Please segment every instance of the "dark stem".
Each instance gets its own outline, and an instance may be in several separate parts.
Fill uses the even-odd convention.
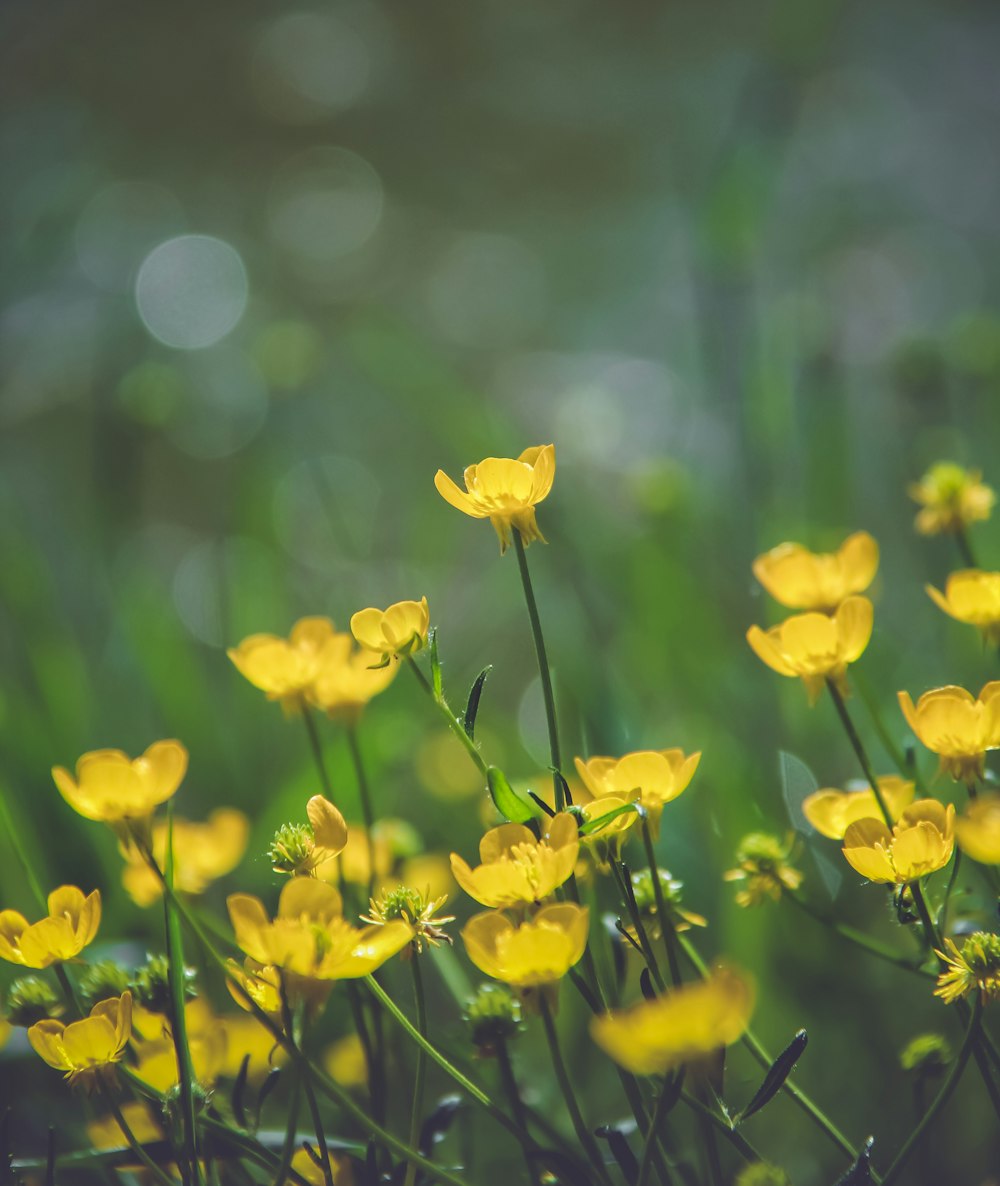
[[[882,795],[863,744],[855,728],[842,695],[834,680],[827,678],[827,686],[836,709],[856,755],[865,777],[869,784],[887,826],[891,829],[893,825],[893,820]]]

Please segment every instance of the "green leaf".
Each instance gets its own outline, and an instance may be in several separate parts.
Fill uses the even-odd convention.
[[[493,669],[493,665],[487,665],[477,677],[470,691],[463,720],[463,726],[468,737],[474,740],[474,731],[483,687],[488,676]]]
[[[537,814],[532,805],[514,791],[502,771],[494,766],[489,766],[487,772],[488,788],[493,802],[497,809],[508,821],[525,824],[535,818]]]
[[[589,836],[602,830],[619,817],[627,813],[637,813],[637,803],[624,804],[582,824],[579,828],[579,835],[584,836]]]
[[[429,630],[429,650],[433,692],[436,699],[440,700],[443,694],[443,682],[437,640],[437,628],[435,627]]]
[[[808,1036],[804,1029],[798,1031],[785,1049],[778,1055],[769,1068],[760,1087],[736,1120],[738,1125],[764,1107],[780,1090],[807,1046]]]

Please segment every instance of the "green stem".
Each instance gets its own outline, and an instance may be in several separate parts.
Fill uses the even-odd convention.
[[[467,752],[485,779],[487,775],[488,765],[475,742],[466,732],[462,722],[455,716],[443,695],[437,695],[421,669],[412,656],[407,656],[407,663],[421,687],[435,705],[453,734]]]
[[[960,867],[962,853],[960,848],[955,846],[953,862],[942,903],[939,909],[937,919],[937,927],[940,933],[944,934],[947,930],[947,914],[950,900]]]
[[[654,898],[661,927],[662,936],[673,985],[678,987],[683,983],[676,948],[676,933],[666,907],[655,852],[648,813],[640,808],[640,820],[644,845],[653,886]]]
[[[48,914],[47,898],[36,875],[32,864],[18,841],[18,834],[12,814],[8,805],[5,792],[0,791],[0,830],[6,835],[24,874],[27,883],[31,891],[43,913]]]
[[[968,569],[976,569],[979,567],[976,561],[967,532],[964,525],[958,524],[954,529],[953,533],[963,562]]]
[[[663,992],[665,985],[643,921],[635,900],[634,893],[630,893],[630,887],[627,881],[629,874],[623,862],[612,859],[611,867],[636,934],[640,951],[654,982],[658,992]]]
[[[669,1111],[669,1105],[677,1099],[675,1092],[668,1089],[668,1076],[664,1075],[660,1092],[646,1133],[635,1186],[647,1186],[654,1159],[654,1153],[657,1143],[657,1135]],[[669,1183],[669,1174],[665,1180]]]
[[[113,1090],[101,1083],[101,1095],[111,1112],[129,1147],[143,1167],[153,1175],[155,1181],[162,1186],[176,1186],[176,1182],[164,1172],[156,1162],[152,1160],[140,1142],[136,1138],[122,1112],[114,1096]]]
[[[501,1036],[496,1043],[495,1049],[501,1082],[516,1123],[527,1133],[529,1132],[527,1116],[514,1073],[508,1045],[506,1038]],[[532,1186],[538,1181],[538,1175],[531,1154],[534,1145],[530,1141],[521,1145],[529,1180]]]
[[[287,1180],[295,1150],[296,1136],[301,1097],[303,1074],[296,1063],[293,1072],[293,1081],[291,1098],[289,1102],[285,1136],[280,1161],[273,1182],[273,1186],[283,1186]]]
[[[727,1139],[747,1162],[758,1162],[764,1160],[757,1151],[743,1135],[720,1116],[695,1096],[687,1092],[683,1092],[681,1097],[685,1104],[703,1120],[707,1121]],[[873,1175],[872,1181],[880,1181]]]
[[[931,1104],[909,1136],[883,1177],[883,1186],[890,1186],[897,1178],[922,1137],[947,1102],[959,1082],[974,1046],[981,1018],[982,1001],[977,995],[960,1051],[945,1080]]]
[[[320,1153],[320,1163],[323,1174],[325,1186],[334,1186],[333,1172],[321,1116],[315,1094],[309,1076],[305,1075],[300,1077],[306,1096]],[[297,1033],[288,998],[284,972],[279,972],[279,980],[282,1018],[285,1031],[297,1045],[301,1042],[301,1034]]]
[[[559,743],[557,719],[549,665],[538,611],[526,558],[524,544],[520,531],[515,528],[512,533],[539,668],[549,739],[551,764],[553,768],[554,800],[557,812],[563,810],[566,806],[560,774],[562,768]]]
[[[913,964],[904,956],[895,952],[877,940],[856,929],[841,923],[818,910],[810,903],[793,892],[785,889],[782,894],[805,914],[860,949],[912,974],[925,978],[933,974]]]
[[[867,681],[859,671],[853,671],[852,680],[868,713],[873,727],[883,747],[902,776],[907,779],[912,778],[912,773],[901,750],[893,739],[885,726],[878,708],[876,699]]]
[[[414,1148],[418,1148],[422,1122],[423,1097],[426,1074],[426,1059],[423,1047],[418,1047],[416,1059],[409,1137],[409,1144]],[[426,1006],[418,953],[414,944],[408,954],[412,972],[418,1031],[426,1037],[427,1031],[427,1021]],[[415,1162],[409,1161],[403,1186],[415,1186],[418,1167]]]
[[[840,690],[833,679],[827,678],[826,683],[836,709],[852,747],[887,825],[891,830],[894,822],[880,789],[861,739],[855,728]]]
[[[376,872],[375,842],[373,833],[375,821],[369,785],[359,743],[356,726],[352,725],[347,728],[348,744],[355,773],[362,816],[367,838],[369,867],[369,874],[367,888],[367,896],[369,900],[373,898]]]
[[[328,800],[333,801],[333,792],[323,756],[322,747],[317,728],[312,712],[308,704],[302,699],[301,706],[301,713],[306,729],[315,765],[319,775],[324,795]]]

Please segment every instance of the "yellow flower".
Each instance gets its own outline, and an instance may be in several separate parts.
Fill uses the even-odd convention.
[[[28,1029],[28,1041],[46,1063],[63,1072],[71,1085],[94,1086],[99,1078],[110,1073],[112,1066],[122,1058],[131,1033],[132,996],[128,991],[119,997],[103,1001],[94,1006],[88,1018],[67,1025],[55,1019],[44,1019]]]
[[[944,805],[933,799],[922,799],[903,810],[891,833],[882,819],[867,818],[850,823],[845,833],[843,852],[849,864],[870,882],[906,884],[944,867],[950,861],[954,847],[954,806]]]
[[[536,524],[535,508],[550,492],[555,474],[555,446],[550,445],[529,447],[516,459],[490,457],[464,470],[465,489],[464,493],[441,469],[435,475],[435,487],[444,499],[459,510],[475,518],[489,518],[498,534],[502,554],[512,541],[512,530],[517,528],[525,545],[535,540],[545,541]]]
[[[326,980],[362,977],[374,971],[409,943],[413,937],[412,927],[400,920],[384,925],[356,929],[343,918],[340,894],[330,884],[311,878],[300,877],[288,881],[280,894],[278,916],[271,922],[258,898],[242,894],[232,895],[226,900],[238,947],[261,965],[276,967],[309,979]]]
[[[946,952],[936,952],[949,967],[939,976],[935,993],[947,1003],[951,1003],[975,990],[979,991],[983,1003],[1000,998],[1000,936],[986,932],[976,932],[966,938],[960,951],[950,938],[945,939]]]
[[[384,611],[373,608],[361,610],[352,616],[350,626],[352,634],[361,647],[380,655],[385,664],[392,658],[400,659],[418,651],[426,644],[429,627],[429,614],[427,598],[423,597],[420,601],[403,601],[392,605]]]
[[[940,756],[940,768],[954,779],[972,781],[983,774],[986,751],[1000,746],[1000,681],[992,681],[984,686],[977,698],[960,686],[945,686],[922,694],[915,707],[909,694],[904,691],[898,692],[898,700],[911,729],[924,746]]]
[[[323,1053],[322,1064],[327,1073],[338,1083],[346,1087],[365,1087],[368,1082],[368,1066],[363,1044],[356,1033],[351,1033],[331,1044]]]
[[[139,1142],[145,1143],[164,1138],[164,1129],[151,1117],[149,1106],[145,1101],[135,1100],[122,1103],[120,1109],[132,1133]],[[93,1149],[103,1150],[121,1148],[123,1139],[122,1131],[113,1114],[100,1119],[89,1122],[86,1127],[87,1135]]]
[[[766,833],[751,833],[743,838],[736,855],[738,867],[724,873],[723,878],[726,882],[741,880],[747,885],[736,894],[736,904],[745,908],[762,904],[766,899],[779,900],[784,890],[795,891],[801,885],[804,874],[787,863],[794,849],[794,836],[789,836],[784,843],[777,837]]]
[[[62,886],[50,893],[47,900],[48,916],[31,925],[17,910],[0,911],[0,958],[27,967],[40,969],[75,957],[95,938],[101,918],[101,894],[96,890],[85,896],[81,890],[72,886]]]
[[[700,1059],[738,1040],[747,1028],[755,1001],[755,988],[747,975],[729,967],[717,967],[706,980],[674,989],[653,1000],[640,1002],[627,1009],[612,1012],[593,1018],[590,1025],[592,1038],[617,1063],[634,1074],[647,1075],[663,1074],[671,1069]]]
[[[297,876],[320,876],[319,868],[340,854],[349,842],[349,828],[341,812],[323,796],[317,795],[310,798],[306,807],[308,824],[287,824],[278,829],[268,851],[274,871]]]
[[[637,823],[638,815],[635,810],[620,810],[639,801],[638,791],[633,791],[628,794],[606,794],[584,801],[576,800],[584,822],[595,825],[595,829],[580,837],[581,841],[590,850],[598,868],[603,872],[609,872],[609,861],[619,858],[627,833]],[[608,822],[600,824],[606,818]]]
[[[648,814],[655,834],[665,804],[679,796],[689,784],[700,762],[701,752],[685,755],[680,748],[657,751],[635,751],[617,759],[609,757],[575,758],[575,766],[585,789],[596,799],[606,796],[634,797],[632,793],[638,791],[639,801]],[[625,821],[623,828],[636,817],[629,813],[619,818]]]
[[[747,640],[762,661],[783,676],[803,678],[811,704],[816,702],[826,679],[832,679],[845,691],[846,666],[860,657],[867,645],[871,635],[873,620],[873,607],[868,598],[853,596],[843,601],[833,616],[812,612],[795,615],[765,632],[755,625],[747,631]]]
[[[386,689],[399,671],[399,665],[389,664],[381,668],[372,666],[371,652],[356,647],[352,635],[344,633],[333,635],[323,652],[323,663],[309,691],[308,700],[332,718],[354,724],[359,720],[363,710],[371,699]]]
[[[989,793],[968,801],[963,812],[955,821],[956,838],[960,848],[972,859],[983,864],[1000,864],[1000,793]]]
[[[160,1015],[137,1009],[133,1018],[133,1043],[137,1057],[136,1075],[156,1091],[168,1092],[179,1083],[176,1050],[169,1023]],[[212,1086],[224,1067],[226,1058],[226,1030],[221,1020],[202,997],[186,1002],[185,1019],[188,1044],[195,1080],[205,1088]]]
[[[246,816],[239,810],[224,808],[213,811],[205,823],[195,823],[176,817],[173,826],[174,882],[176,890],[195,896],[203,893],[211,882],[225,875],[238,865],[245,852],[249,831],[249,823]],[[145,907],[158,900],[162,893],[162,884],[136,845],[130,844],[122,849],[126,862],[122,877],[124,887],[137,905]],[[167,822],[159,821],[153,825],[151,837],[152,853],[160,869],[165,869],[168,832]]]
[[[59,791],[72,808],[87,819],[112,823],[126,819],[142,819],[175,794],[187,770],[188,752],[176,739],[154,742],[139,758],[131,759],[120,750],[101,750],[89,752],[80,757],[76,766],[76,779],[63,767],[53,767],[52,775]]]
[[[866,783],[861,789],[843,790],[832,788],[821,789],[808,796],[802,803],[802,810],[810,824],[823,836],[833,839],[843,839],[847,827],[857,820],[868,818],[882,819],[882,813],[870,786]],[[898,819],[901,813],[914,799],[915,783],[894,775],[877,778],[878,788],[893,820]]]
[[[299,1176],[286,1178],[283,1186],[297,1186],[302,1178],[312,1186],[324,1186],[325,1176],[322,1166],[317,1164],[310,1152],[303,1148],[296,1151],[289,1166]],[[330,1153],[330,1159],[333,1182],[333,1186],[354,1186],[355,1179],[350,1159],[346,1155],[340,1156]]]
[[[540,901],[550,895],[567,880],[574,870],[579,849],[578,826],[572,815],[564,812],[549,819],[542,840],[537,840],[529,828],[521,824],[507,823],[488,831],[480,843],[481,864],[473,869],[456,853],[451,854],[452,871],[458,884],[475,900],[489,907],[504,907]]]
[[[225,1034],[225,1056],[219,1071],[220,1076],[236,1079],[244,1058],[248,1056],[247,1075],[251,1082],[261,1078],[284,1060],[284,1052],[271,1032],[256,1017],[241,1014],[220,1016],[216,1021]]]
[[[975,569],[966,569],[951,573],[947,579],[944,594],[932,586],[925,586],[926,591],[938,607],[958,621],[975,626],[981,631],[986,642],[992,644],[1000,641],[1000,572],[986,572]]]
[[[995,500],[995,492],[981,481],[981,471],[967,470],[953,463],[939,462],[932,467],[918,482],[908,486],[908,495],[922,506],[916,517],[916,529],[924,535],[960,531],[974,521],[988,519]]]
[[[473,915],[461,933],[470,960],[484,973],[513,987],[530,988],[555,983],[567,974],[583,955],[589,934],[589,911],[570,901],[543,906],[532,919],[518,926],[505,914],[497,910]]]
[[[760,584],[778,601],[791,609],[832,612],[849,596],[863,592],[871,583],[878,568],[879,556],[878,545],[871,535],[863,531],[850,535],[835,553],[814,553],[796,543],[784,543],[757,557],[753,564],[753,572]]]
[[[270,634],[260,633],[249,636],[236,647],[227,649],[228,656],[243,676],[253,685],[266,693],[268,699],[280,701],[286,712],[292,713],[298,709],[324,667],[330,642],[335,636],[335,627],[329,618],[316,616],[303,618],[296,622],[287,639]]]

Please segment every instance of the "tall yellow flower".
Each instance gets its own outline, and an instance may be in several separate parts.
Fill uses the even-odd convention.
[[[462,512],[476,518],[489,518],[498,534],[502,554],[512,541],[512,529],[518,530],[526,546],[535,540],[545,541],[537,526],[535,508],[550,492],[555,474],[555,446],[550,445],[529,447],[516,459],[490,457],[464,470],[465,492],[440,469],[435,476],[435,487],[445,500]]]
[[[665,804],[679,796],[689,784],[700,762],[701,752],[685,755],[680,748],[672,748],[659,751],[636,751],[617,758],[598,756],[585,760],[578,757],[574,759],[578,774],[587,791],[597,800],[604,796],[624,797],[627,801],[637,790],[639,801],[650,817],[655,830]],[[635,817],[627,815],[621,818],[631,822]]]
[[[799,610],[832,612],[849,596],[863,592],[873,581],[879,562],[879,547],[871,535],[863,531],[850,535],[835,553],[814,553],[797,543],[783,543],[756,558],[753,564],[753,572],[760,584],[778,601],[789,608]]]
[[[966,689],[956,686],[946,686],[923,693],[915,706],[908,692],[900,691],[897,699],[911,729],[924,746],[940,756],[940,769],[956,780],[973,781],[983,775],[986,751],[1000,747],[1000,681],[992,681],[983,687],[977,699]]]
[[[203,894],[209,884],[233,870],[244,856],[249,833],[249,822],[244,813],[232,808],[222,808],[212,812],[207,821],[201,823],[175,818],[173,825],[174,885],[177,890],[190,895]],[[124,887],[137,905],[145,907],[158,900],[162,894],[162,883],[135,844],[127,844],[121,849],[126,862],[122,877]],[[165,868],[168,833],[167,821],[158,821],[152,826],[151,847],[153,856],[161,870]]]
[[[1000,641],[1000,572],[986,572],[976,569],[965,569],[950,574],[947,579],[944,594],[934,587],[927,584],[926,591],[938,607],[957,621],[974,626],[981,631],[986,642],[992,644]]]
[[[504,907],[540,901],[550,895],[569,878],[575,867],[579,849],[578,825],[570,813],[559,813],[548,821],[545,833],[539,841],[525,825],[508,823],[487,831],[480,844],[481,864],[473,869],[456,853],[451,853],[451,866],[456,882],[475,900],[489,907]]]
[[[754,1007],[755,991],[753,983],[747,975],[729,967],[718,967],[703,981],[674,989],[653,1000],[640,1002],[627,1009],[612,1012],[593,1018],[590,1025],[592,1038],[617,1063],[633,1074],[652,1075],[663,1074],[676,1067],[700,1060],[714,1051],[737,1041],[746,1030]]]
[[[63,1072],[71,1085],[95,1086],[98,1080],[111,1072],[113,1065],[121,1060],[131,1033],[132,997],[128,991],[119,997],[103,1001],[94,1006],[88,1018],[67,1025],[55,1019],[44,1019],[28,1029],[28,1040],[40,1057],[51,1066]]]
[[[981,481],[981,472],[973,469],[967,470],[955,463],[939,462],[931,467],[918,482],[908,486],[908,494],[922,506],[916,517],[915,527],[924,535],[961,531],[974,521],[988,519],[996,498],[994,491]]]
[[[747,639],[759,658],[779,674],[803,679],[811,703],[815,703],[827,679],[832,679],[846,691],[846,666],[860,657],[869,642],[873,621],[873,604],[865,597],[853,596],[844,600],[833,615],[811,612],[795,615],[765,632],[755,624],[747,631]]]
[[[253,685],[266,693],[268,699],[280,701],[286,712],[292,713],[300,709],[304,699],[321,672],[327,659],[327,648],[335,634],[334,625],[328,617],[305,617],[296,622],[287,639],[270,634],[260,633],[249,636],[236,647],[227,649],[228,656],[243,676]]]
[[[589,930],[589,911],[571,901],[544,905],[531,920],[517,925],[502,911],[489,911],[472,916],[461,933],[470,960],[484,973],[513,987],[530,988],[556,983],[580,960],[586,947]]]
[[[882,819],[867,818],[850,823],[845,833],[843,851],[848,863],[868,881],[884,883],[906,884],[944,867],[950,861],[954,848],[954,807],[931,799],[924,799],[914,803],[903,811],[891,832]]]
[[[857,820],[868,818],[882,819],[882,813],[871,787],[866,784],[859,789],[842,790],[834,788],[823,788],[808,796],[802,803],[802,810],[810,824],[823,836],[833,839],[843,839],[847,827]],[[878,788],[893,820],[898,819],[900,814],[914,800],[915,784],[896,775],[877,777]]]
[[[27,967],[39,969],[74,958],[95,938],[101,920],[101,896],[97,889],[85,896],[77,887],[67,885],[58,888],[47,896],[48,916],[30,925],[23,915],[14,910],[3,910],[0,914],[0,958]]]
[[[70,806],[85,818],[112,823],[128,819],[144,819],[158,806],[173,796],[187,771],[188,752],[176,739],[154,742],[139,758],[131,759],[123,751],[110,749],[84,753],[77,762],[75,779],[64,767],[53,767],[52,775],[58,789]]]
[[[407,656],[420,650],[425,645],[429,629],[429,612],[427,598],[423,597],[420,601],[403,601],[390,606],[384,611],[369,607],[352,615],[350,626],[352,634],[361,647],[380,656],[384,663]]]
[[[369,701],[389,686],[399,670],[399,664],[388,664],[383,667],[372,666],[372,652],[357,647],[351,634],[334,634],[324,649],[322,665],[308,692],[309,701],[332,718],[353,724],[357,722]]]
[[[1000,793],[980,794],[967,803],[962,814],[955,819],[956,838],[960,848],[972,859],[983,864],[1000,864]]]

